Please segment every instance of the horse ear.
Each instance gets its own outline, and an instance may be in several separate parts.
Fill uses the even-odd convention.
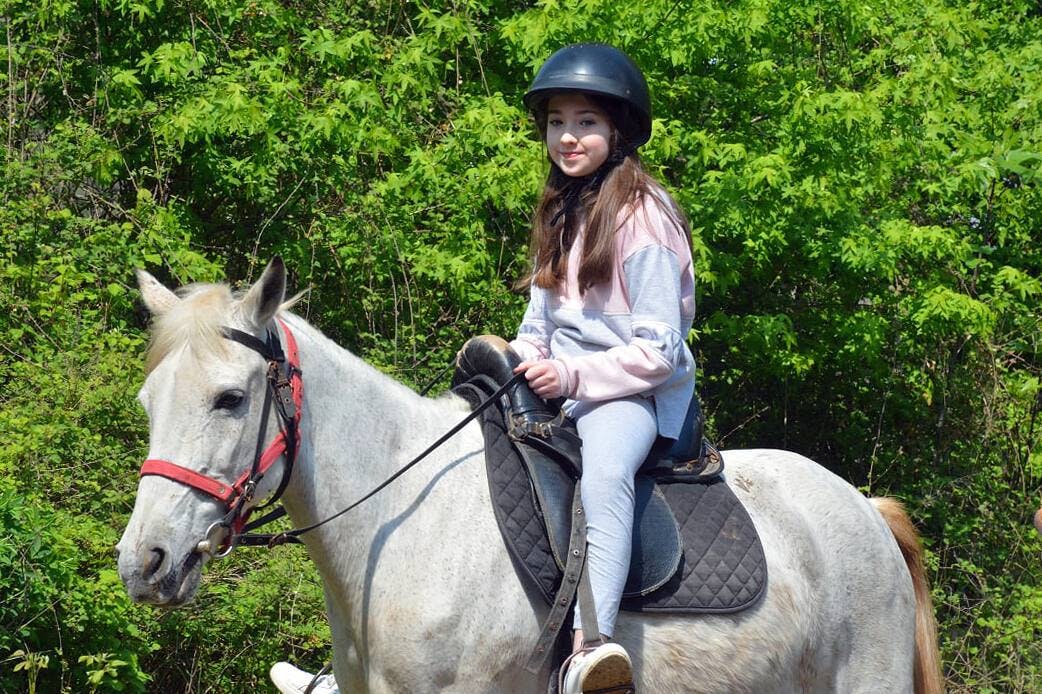
[[[284,300],[286,285],[286,273],[285,266],[281,258],[276,256],[269,263],[259,280],[251,286],[242,300],[242,310],[244,318],[258,328],[266,325],[275,314]]]
[[[181,300],[178,296],[158,281],[153,275],[142,269],[137,269],[136,274],[139,288],[145,306],[152,315],[159,316],[164,314]]]

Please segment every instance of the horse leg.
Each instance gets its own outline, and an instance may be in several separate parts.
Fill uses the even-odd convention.
[[[333,647],[333,671],[340,694],[354,694],[367,691],[366,681],[362,664],[355,643],[354,637],[348,628],[348,620],[337,612],[334,601],[330,595],[328,586],[325,591],[328,618],[330,627]]]

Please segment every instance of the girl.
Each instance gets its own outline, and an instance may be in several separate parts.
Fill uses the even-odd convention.
[[[636,150],[651,137],[650,99],[642,72],[620,50],[601,44],[579,44],[560,49],[543,64],[524,99],[546,144],[551,169],[533,219],[530,302],[512,346],[524,360],[515,371],[523,372],[532,390],[543,399],[566,397],[564,409],[575,421],[583,442],[582,499],[588,526],[588,563],[600,634],[582,634],[578,609],[574,624],[574,652],[567,665],[563,690],[568,693],[607,689],[624,692],[633,689],[629,655],[619,644],[601,642],[612,637],[629,565],[634,508],[634,477],[658,437],[677,439],[694,390],[694,360],[684,341],[694,319],[694,281],[688,228],[683,215],[665,190],[642,169]]]

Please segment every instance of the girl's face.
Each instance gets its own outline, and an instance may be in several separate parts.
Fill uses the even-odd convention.
[[[581,93],[565,93],[553,96],[549,99],[546,132],[546,143],[551,160],[569,177],[583,177],[595,172],[609,157],[612,132],[612,125],[607,115]]]

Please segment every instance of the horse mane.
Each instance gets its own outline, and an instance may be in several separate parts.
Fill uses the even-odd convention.
[[[155,317],[152,327],[151,339],[146,354],[145,372],[146,376],[170,353],[182,346],[186,346],[196,355],[217,353],[223,355],[226,345],[221,329],[245,292],[241,291],[232,291],[229,285],[223,283],[213,284],[196,283],[185,286],[176,292],[181,299],[165,312]],[[280,305],[279,311],[288,310],[302,298],[306,291],[302,291]]]
[[[195,354],[221,352],[224,348],[220,327],[230,310],[235,298],[229,286],[225,284],[191,284],[177,291],[182,300],[176,302],[169,310],[155,317],[152,327],[151,339],[146,355],[145,374],[149,374],[169,353],[186,344]]]

